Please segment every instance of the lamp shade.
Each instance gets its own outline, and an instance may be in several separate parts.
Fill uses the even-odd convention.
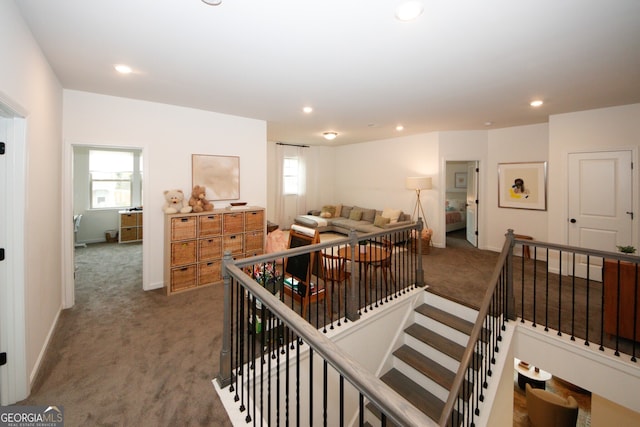
[[[432,189],[432,177],[407,177],[405,183],[406,188],[412,190]]]

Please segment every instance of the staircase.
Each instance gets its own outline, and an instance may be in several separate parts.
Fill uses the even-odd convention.
[[[393,366],[379,377],[413,405],[438,423],[453,382],[477,315],[476,311],[467,307],[425,291],[423,301],[415,308],[412,321],[405,329],[387,365]],[[367,407],[369,413],[376,417],[375,424],[379,424],[380,412],[370,403]],[[472,385],[467,383],[465,395],[459,395],[460,400],[466,402],[471,398]],[[482,335],[484,343],[489,335],[487,331],[483,331]],[[483,357],[476,355],[478,362]],[[459,425],[460,421],[454,421],[455,425]],[[459,417],[454,413],[454,420]],[[387,425],[393,424],[387,420]]]

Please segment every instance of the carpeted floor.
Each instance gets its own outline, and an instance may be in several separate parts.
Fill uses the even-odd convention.
[[[76,249],[76,306],[63,311],[29,398],[18,404],[23,405],[64,405],[66,426],[108,425],[129,426],[227,426],[231,424],[211,385],[211,380],[218,372],[221,332],[223,291],[221,286],[214,286],[166,297],[161,290],[146,292],[141,290],[142,244],[126,244],[104,243]],[[454,234],[448,237],[446,249],[430,248],[430,254],[424,257],[425,278],[431,290],[470,305],[482,299],[486,284],[498,257],[497,253],[477,250]],[[522,412],[515,407],[514,420],[522,418]],[[323,241],[336,237],[329,234],[322,234]]]

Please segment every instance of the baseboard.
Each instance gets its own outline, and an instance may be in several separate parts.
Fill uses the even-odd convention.
[[[56,315],[48,332],[43,346],[37,358],[29,377],[29,391],[33,385],[39,371],[43,359],[51,342],[52,337],[57,325],[61,313],[63,309],[61,304]]]

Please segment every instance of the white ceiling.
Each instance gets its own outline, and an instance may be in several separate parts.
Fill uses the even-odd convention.
[[[424,0],[424,13],[415,21],[402,23],[394,18],[394,10],[401,0],[226,0],[218,7],[207,6],[199,0],[19,0],[15,1],[64,88],[185,106],[267,121],[268,140],[295,143],[337,145],[434,131],[484,129],[487,121],[494,128],[545,122],[552,114],[640,102],[640,0]],[[125,62],[135,70],[131,76],[117,75],[112,65]],[[322,140],[321,133],[332,129],[340,134],[334,142]],[[534,97],[546,100],[539,110],[528,105]],[[310,116],[301,111],[305,104],[314,107]],[[394,129],[398,123],[406,128],[400,133]]]

